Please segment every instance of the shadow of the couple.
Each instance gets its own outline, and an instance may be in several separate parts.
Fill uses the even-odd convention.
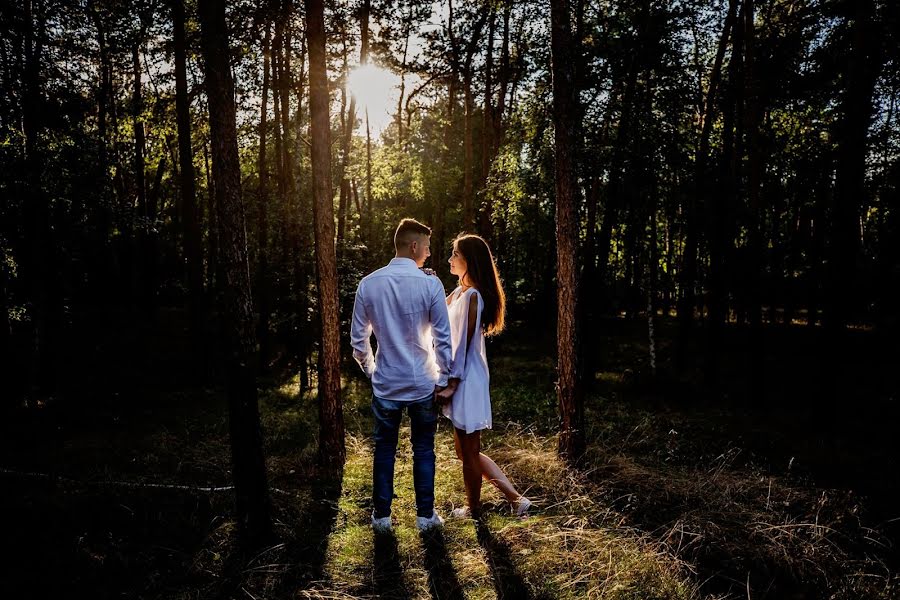
[[[378,598],[407,599],[412,596],[406,586],[401,565],[397,541],[393,532],[381,533],[374,533],[373,558],[372,562],[374,569],[373,576],[374,592]]]
[[[533,599],[532,595],[526,583],[518,573],[512,560],[509,546],[494,535],[483,522],[475,522],[477,540],[485,550],[498,599]],[[443,531],[436,529],[419,534],[425,554],[425,565],[428,576],[429,591],[433,600],[463,600],[465,595],[449,554]],[[374,582],[374,592],[379,598],[410,599],[411,594],[404,576],[396,537],[391,533],[375,534],[373,550]]]
[[[478,542],[486,552],[498,599],[532,599],[533,597],[525,581],[517,571],[512,559],[509,545],[493,534],[484,521],[478,519],[475,523]]]
[[[439,528],[431,531],[421,533],[420,537],[425,551],[425,559],[428,578],[429,589],[433,599],[438,600],[461,600],[465,598],[462,588],[448,553],[443,533]]]

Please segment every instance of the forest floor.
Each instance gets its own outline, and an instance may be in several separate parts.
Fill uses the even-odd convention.
[[[313,393],[300,394],[295,378],[264,381],[261,406],[277,540],[258,553],[242,554],[236,546],[225,401],[214,389],[187,388],[157,376],[179,353],[160,359],[139,378],[117,372],[96,396],[33,404],[0,423],[0,510],[4,516],[0,597],[183,598],[895,598],[900,597],[898,574],[895,455],[886,435],[891,414],[867,423],[867,429],[827,443],[842,450],[840,465],[822,449],[821,435],[794,422],[800,413],[775,399],[766,406],[683,402],[691,388],[646,383],[646,350],[639,323],[620,322],[608,328],[598,370],[586,398],[588,452],[579,470],[569,470],[556,458],[554,368],[548,344],[513,332],[490,344],[494,430],[484,436],[484,448],[539,507],[527,519],[513,518],[495,490],[485,485],[486,517],[482,523],[448,520],[443,532],[422,536],[416,532],[408,429],[402,432],[397,465],[394,534],[376,537],[368,525],[371,508],[371,421],[367,383],[349,369],[344,384],[348,458],[341,482],[320,478],[315,466],[317,414]],[[464,501],[461,473],[446,420],[437,433],[437,509],[445,515]],[[725,376],[741,388],[739,352],[732,350]],[[671,337],[662,325],[660,359],[665,363]],[[779,343],[779,352],[797,352],[789,343]]]

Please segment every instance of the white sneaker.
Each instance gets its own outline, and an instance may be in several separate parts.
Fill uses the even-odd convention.
[[[444,523],[444,519],[434,510],[431,517],[417,517],[416,522],[416,527],[421,531],[426,531],[435,527],[442,527]]]
[[[532,508],[533,504],[531,500],[524,496],[520,496],[518,500],[512,505],[512,511],[517,517],[521,517],[527,514],[528,511]]]
[[[472,517],[470,508],[468,506],[464,506],[453,509],[450,514],[450,517],[454,519],[469,519]]]
[[[376,518],[373,511],[371,518],[371,523],[373,530],[377,533],[387,533],[392,530],[392,526],[391,517],[389,516],[381,518]]]

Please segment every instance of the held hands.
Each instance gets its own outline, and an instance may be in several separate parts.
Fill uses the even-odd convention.
[[[436,386],[436,391],[435,395],[436,401],[439,405],[444,405],[450,402],[459,384],[460,379],[453,378],[448,381],[448,385],[443,388]]]

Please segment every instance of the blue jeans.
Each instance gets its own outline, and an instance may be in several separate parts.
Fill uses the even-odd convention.
[[[375,518],[390,517],[393,494],[393,479],[399,429],[404,408],[408,410],[411,423],[411,441],[413,452],[413,469],[417,516],[431,517],[433,513],[435,468],[434,440],[437,420],[433,393],[424,399],[412,401],[393,401],[373,396],[372,407],[375,419],[374,437],[373,498]]]

